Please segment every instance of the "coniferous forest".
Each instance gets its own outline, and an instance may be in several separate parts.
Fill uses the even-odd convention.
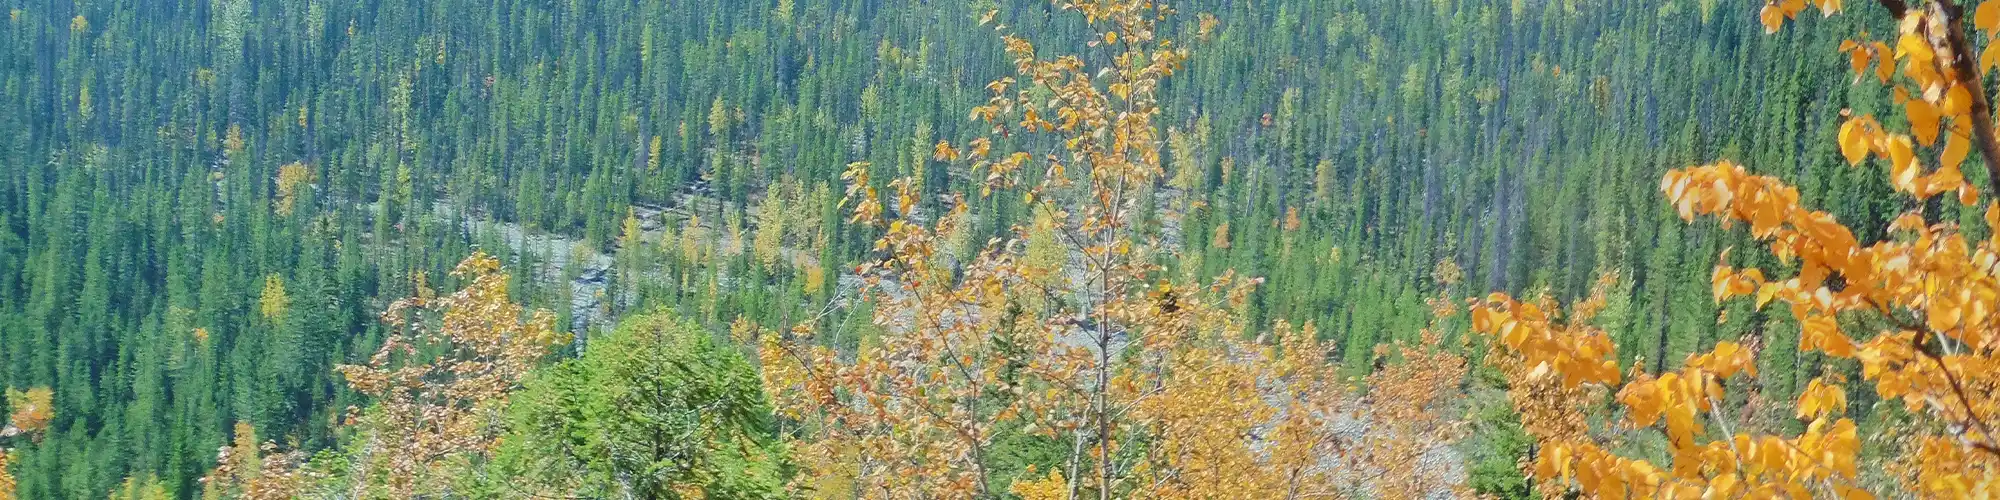
[[[0,0],[0,428],[0,498],[255,498],[1988,498],[2000,489],[2000,139],[1995,130],[2000,0],[1186,0],[257,0]]]

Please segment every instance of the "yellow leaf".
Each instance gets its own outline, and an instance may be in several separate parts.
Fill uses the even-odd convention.
[[[1875,500],[1877,497],[1868,491],[1854,487],[1836,484],[1835,487],[1839,491],[1838,495],[1843,500]]]
[[[1812,419],[1845,409],[1847,401],[1844,391],[1837,385],[1827,383],[1821,378],[1814,378],[1799,397],[1797,416],[1801,419]]]
[[[1919,99],[1911,99],[1905,103],[1906,112],[1914,135],[1919,143],[1926,146],[1934,144],[1939,134],[1940,112],[1936,107],[1927,101]]]
[[[1718,302],[1729,298],[1731,285],[1734,276],[1733,269],[1729,266],[1718,265],[1714,269],[1711,276],[1712,288],[1712,297]]]
[[[1838,142],[1843,156],[1849,161],[1850,165],[1857,165],[1866,159],[1868,154],[1868,133],[1859,119],[1850,119],[1840,127],[1838,135]]]
[[[1916,169],[1913,147],[1908,137],[1897,137],[1889,141],[1888,148],[1892,180],[1895,185],[1901,186],[1914,178]]]
[[[1850,58],[1850,64],[1852,71],[1856,74],[1857,78],[1864,74],[1871,60],[1871,54],[1857,45],[1854,48],[1846,50]]]
[[[1972,101],[1972,96],[1964,87],[1954,85],[1945,95],[1942,104],[1944,114],[1955,119],[1966,117],[1970,112]]]
[[[1963,318],[1963,310],[1955,305],[1929,308],[1926,320],[1931,329],[1942,332],[1957,328]]]
[[[1974,26],[1985,31],[1991,36],[2000,32],[2000,3],[1988,1],[1981,4],[1977,9],[1974,16]]]
[[[1969,153],[1969,140],[1957,134],[1953,134],[1948,138],[1940,159],[1940,167],[1946,169],[1956,169],[1967,157]]]
[[[1871,50],[1874,55],[1878,59],[1877,72],[1878,79],[1883,83],[1888,83],[1894,72],[1895,64],[1894,60],[1884,55],[1890,53],[1890,49],[1886,43],[1880,42],[1875,42],[1871,44]]]
[[[1779,289],[1778,285],[1774,283],[1764,283],[1759,289],[1756,296],[1755,307],[1761,309],[1772,300],[1774,299]]]
[[[1978,68],[1982,73],[1996,65],[2000,65],[2000,44],[1990,43],[1980,52]]]
[[[935,159],[942,161],[951,161],[955,160],[959,157],[959,153],[946,141],[940,140],[935,147]]]

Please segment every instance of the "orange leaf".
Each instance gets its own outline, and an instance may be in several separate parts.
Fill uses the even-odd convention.
[[[1878,58],[1877,75],[1881,83],[1888,83],[1894,72],[1895,65],[1894,60],[1884,56],[1890,53],[1890,49],[1887,44],[1880,42],[1875,42],[1871,44],[1871,51]]]
[[[1969,140],[1957,134],[1954,134],[1947,138],[1946,144],[1940,158],[1940,169],[1957,169],[1962,162],[1967,158],[1970,148],[1968,144]]]
[[[1940,111],[1930,102],[1919,99],[1911,99],[1905,103],[1906,110],[1912,131],[1919,143],[1926,146],[1934,144],[1939,134]]]
[[[1976,28],[1986,31],[1991,36],[2000,32],[2000,3],[1988,1],[1981,4],[1974,14],[1973,23]]]
[[[1990,43],[1980,52],[1978,67],[1981,72],[2000,64],[2000,44]]]
[[[1775,33],[1782,25],[1784,18],[1784,14],[1774,5],[1767,4],[1760,12],[1760,20],[1764,26],[1767,34]]]
[[[1850,49],[1842,49],[1849,54],[1851,68],[1858,78],[1865,73],[1872,58],[1870,53],[1862,47],[1856,45]]]
[[[1945,94],[1942,102],[1943,106],[1942,111],[1945,115],[1956,119],[1967,116],[1970,112],[1972,100],[1970,93],[1963,87],[1955,85]]]

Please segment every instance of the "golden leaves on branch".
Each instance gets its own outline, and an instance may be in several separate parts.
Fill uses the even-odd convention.
[[[1799,437],[1756,436],[1732,431],[1724,414],[1724,381],[1739,375],[1754,376],[1757,367],[1751,350],[1732,342],[1719,342],[1709,351],[1689,356],[1680,369],[1657,376],[1637,372],[1617,393],[1616,400],[1625,407],[1624,425],[1642,428],[1659,426],[1667,435],[1671,461],[1666,467],[1617,455],[1603,448],[1589,436],[1578,412],[1598,399],[1578,389],[1577,382],[1598,386],[1617,383],[1613,354],[1597,338],[1603,334],[1587,324],[1602,304],[1607,277],[1586,301],[1575,306],[1566,326],[1549,320],[1544,312],[1556,310],[1545,298],[1540,304],[1522,304],[1500,294],[1474,306],[1475,330],[1501,340],[1503,372],[1509,375],[1510,398],[1522,415],[1524,424],[1542,446],[1532,469],[1544,494],[1556,495],[1571,487],[1589,497],[1773,496],[1871,498],[1855,486],[1859,442],[1853,421],[1834,417],[1845,408],[1845,394],[1823,380],[1815,380],[1802,398],[1800,415],[1809,420],[1808,431]],[[1717,297],[1741,295],[1761,284],[1762,273],[1739,273],[1720,265],[1717,270]],[[1545,398],[1517,397],[1516,392],[1535,389],[1538,380],[1552,379],[1555,372],[1563,375],[1567,392],[1540,389]],[[1719,433],[1708,430],[1709,425],[1722,427]]]
[[[1499,370],[1506,383],[1508,401],[1519,417],[1523,429],[1539,445],[1546,446],[1588,440],[1589,426],[1586,411],[1604,400],[1606,392],[1603,385],[1571,383],[1544,362],[1528,363],[1521,352],[1502,343],[1493,343],[1485,361]],[[1617,274],[1607,272],[1600,276],[1587,300],[1572,305],[1566,321],[1561,326],[1550,322],[1549,327],[1561,331],[1556,337],[1566,339],[1601,337],[1605,334],[1590,323],[1607,304],[1610,291],[1616,283]],[[1543,497],[1557,497],[1566,493],[1567,485],[1552,480],[1535,483]],[[1553,298],[1543,293],[1531,302],[1541,311],[1558,311]],[[1480,308],[1474,308],[1474,315],[1480,314]]]
[[[1183,352],[1156,396],[1143,400],[1140,413],[1148,426],[1147,457],[1133,479],[1141,486],[1130,494],[1137,498],[1271,498],[1339,495],[1361,480],[1342,468],[1362,465],[1380,473],[1375,483],[1428,491],[1426,478],[1410,467],[1432,442],[1425,433],[1437,430],[1427,418],[1410,418],[1405,426],[1376,433],[1377,439],[1358,443],[1336,433],[1336,420],[1358,417],[1355,398],[1330,362],[1333,344],[1320,340],[1311,324],[1298,328],[1279,321],[1266,335],[1271,345],[1229,339],[1220,345],[1193,346]],[[1454,384],[1385,389],[1381,397],[1420,396],[1424,393]],[[1406,400],[1413,417],[1427,416],[1429,397]],[[1422,360],[1412,359],[1400,366],[1420,368]],[[1375,422],[1388,422],[1394,417],[1377,415]]]
[[[1785,21],[1794,19],[1808,7],[1808,0],[1767,0],[1759,15],[1760,22],[1764,25],[1767,33],[1774,33],[1781,28]],[[1843,9],[1842,0],[1813,0],[1810,5],[1821,9],[1824,15],[1829,16]]]
[[[1755,269],[1738,272],[1719,265],[1716,280],[1736,283],[1718,287],[1718,300],[1737,296],[1754,287],[1759,305],[1776,300],[1789,304],[1802,329],[1800,349],[1860,360],[1863,376],[1883,399],[1901,399],[1913,411],[1925,409],[1948,424],[1947,436],[1927,436],[1923,453],[1975,457],[1956,470],[1934,468],[1921,458],[1918,474],[1925,494],[1947,494],[1969,485],[1986,484],[2000,462],[1986,423],[2000,408],[1988,390],[1965,389],[1994,387],[1994,308],[2000,289],[1990,263],[1996,260],[1994,241],[1969,242],[1952,223],[1927,224],[1916,210],[1893,221],[1889,239],[1863,247],[1827,213],[1799,208],[1796,195],[1771,197],[1759,193],[1793,192],[1774,178],[1747,175],[1740,167],[1725,164],[1669,173],[1669,196],[1687,213],[1715,214],[1728,221],[1765,220],[1752,225],[1752,235],[1770,245],[1773,255],[1799,263],[1796,276],[1767,279]],[[1812,380],[1798,404],[1798,415],[1822,421],[1846,403],[1844,390],[1831,380]],[[1882,317],[1895,327],[1862,341],[1844,332],[1835,316],[1848,312]],[[1898,188],[1920,199],[1930,194],[1925,181],[1912,182],[1902,173]],[[1692,188],[1676,196],[1671,186],[1690,178],[1710,180],[1686,183]],[[1908,140],[1890,139],[1890,153],[1897,156]],[[1988,205],[1990,227],[2000,215],[1995,206]],[[1867,122],[1859,128],[1878,128]]]
[[[1978,30],[1983,31],[1990,36],[2000,35],[2000,3],[1988,2],[1983,2],[1976,8],[1974,16],[1974,25]]]
[[[1810,381],[1807,388],[1802,392],[1798,399],[1796,417],[1802,420],[1814,420],[1841,411],[1847,407],[1848,401],[1844,390],[1836,384],[1828,383],[1823,376]]]
[[[974,108],[970,117],[991,124],[993,135],[1010,136],[1014,131],[1055,134],[1064,143],[1069,159],[1045,158],[1052,168],[1064,164],[1084,167],[1093,176],[1093,183],[1132,182],[1159,175],[1158,131],[1152,120],[1158,112],[1157,92],[1160,79],[1173,75],[1187,56],[1186,50],[1156,36],[1155,23],[1172,11],[1151,2],[1096,1],[1061,2],[1059,7],[1083,14],[1092,25],[1106,21],[1112,25],[1085,45],[1110,49],[1112,65],[1092,70],[1080,56],[1040,57],[1031,41],[1012,35],[1002,36],[1005,49],[1016,65],[1016,77],[998,79],[987,86],[992,95],[985,104]],[[974,150],[975,169],[994,167],[995,176],[1011,177],[1024,160],[988,163],[983,152]],[[1050,175],[1044,182],[1063,177]]]
[[[841,177],[848,185],[845,195],[838,204],[839,207],[851,207],[852,216],[849,223],[874,226],[882,223],[882,207],[876,190],[871,181],[870,162],[853,162],[848,165]]]
[[[1800,349],[1856,360],[1877,394],[1943,423],[1915,437],[1914,476],[1907,484],[1923,495],[1953,497],[1991,487],[2000,462],[1988,422],[2000,409],[1991,389],[1998,387],[1994,314],[2000,291],[1993,264],[2000,261],[1994,240],[1968,241],[1954,223],[1928,224],[1918,208],[1895,219],[1886,239],[1865,246],[1830,214],[1801,207],[1797,190],[1772,177],[1752,175],[1736,164],[1724,162],[1668,172],[1660,186],[1682,217],[1717,216],[1727,228],[1740,223],[1777,258],[1798,270],[1789,276],[1771,276],[1762,269],[1733,267],[1725,250],[1710,279],[1717,301],[1752,296],[1757,307],[1784,302],[1800,325]],[[1548,447],[1537,466],[1538,476],[1562,480],[1592,495],[1687,493],[1718,495],[1868,497],[1855,483],[1859,439],[1854,422],[1841,416],[1849,400],[1838,379],[1814,378],[1798,399],[1795,414],[1809,426],[1797,437],[1749,436],[1727,430],[1722,382],[1738,374],[1754,375],[1754,359],[1744,347],[1724,341],[1708,352],[1691,356],[1679,371],[1633,379],[1617,393],[1630,425],[1665,428],[1674,460],[1667,468],[1618,457],[1585,442]],[[1945,167],[1923,174],[1911,150],[1918,139],[1888,133],[1870,117],[1858,117],[1843,125],[1839,139],[1844,154],[1854,163],[1871,156],[1889,159],[1891,183],[1917,201],[1954,190],[1969,204],[1968,190],[1952,165],[1964,155],[1947,144]],[[1526,357],[1562,358],[1577,343],[1537,344],[1540,320],[1504,298],[1490,299],[1475,316],[1475,327],[1494,335]],[[1841,315],[1871,315],[1892,326],[1872,337],[1856,339],[1839,324]],[[1960,112],[1962,99],[1947,91],[1937,104],[1906,104],[1918,126],[1927,124],[1932,110],[1944,115]],[[1988,225],[2000,227],[2000,206],[1988,205]],[[1560,372],[1579,368],[1578,364],[1551,363]]]
[[[1696,436],[1704,431],[1699,418],[1702,414],[1716,410],[1716,406],[1723,398],[1722,382],[1753,362],[1748,352],[1733,342],[1721,342],[1710,352],[1690,356],[1682,370],[1664,374],[1656,378],[1643,375],[1627,384],[1617,395],[1617,400],[1631,410],[1626,419],[1637,427],[1649,427],[1663,422],[1670,443],[1678,450],[1690,447],[1695,443]]]
[[[1840,45],[1838,50],[1848,55],[1851,69],[1855,74],[1857,80],[1867,75],[1871,67],[1880,83],[1887,84],[1894,75],[1896,66],[1892,50],[1887,44],[1879,41],[1866,42],[1847,40]]]
[[[1724,164],[1669,173],[1669,194],[1685,213],[1718,214],[1728,221],[1753,221],[1751,235],[1767,242],[1778,258],[1798,261],[1800,270],[1795,277],[1767,280],[1759,269],[1736,271],[1726,266],[1717,266],[1717,299],[1726,299],[1755,289],[1759,304],[1776,300],[1789,304],[1801,325],[1801,349],[1822,351],[1837,357],[1858,357],[1867,378],[1878,379],[1878,389],[1886,398],[1907,395],[1908,384],[1924,384],[1941,396],[1951,396],[1948,384],[1928,367],[1990,356],[1995,346],[1993,314],[2000,291],[1990,263],[1996,260],[1994,241],[1969,242],[1952,223],[1928,224],[1915,210],[1897,218],[1890,226],[1891,238],[1862,248],[1849,231],[1826,213],[1799,208],[1795,191],[1773,178],[1747,175],[1740,167]],[[1900,325],[1861,343],[1845,334],[1833,316],[1850,311],[1878,314]],[[1920,343],[1936,340],[1960,351],[1952,356],[1936,356],[1936,363],[1916,363]],[[2000,207],[1988,206],[1989,226],[2000,217]],[[1697,186],[1681,195],[1673,195],[1680,184]],[[1903,314],[1920,319],[1915,323],[1901,322]],[[1838,291],[1828,280],[1840,277]],[[1955,406],[1937,405],[1948,412]]]
[[[1738,374],[1754,374],[1754,359],[1748,350],[1732,342],[1721,342],[1708,352],[1690,356],[1681,369],[1656,377],[1640,374],[1618,391],[1617,400],[1627,408],[1625,422],[1633,427],[1663,426],[1668,438],[1672,464],[1664,469],[1647,461],[1622,457],[1600,447],[1561,409],[1522,404],[1524,399],[1511,397],[1527,423],[1555,421],[1559,427],[1530,426],[1542,449],[1532,469],[1536,477],[1549,482],[1542,489],[1573,487],[1588,497],[1770,497],[1784,494],[1793,497],[1873,498],[1853,485],[1859,442],[1851,419],[1829,420],[1834,399],[1822,389],[1811,392],[1819,409],[1804,435],[1792,439],[1727,432],[1720,439],[1701,441],[1709,434],[1703,421],[1726,426],[1719,405],[1724,398],[1722,381]],[[1505,321],[1476,322],[1475,329],[1498,337],[1520,360],[1560,358],[1565,352],[1536,355],[1536,351],[1566,349],[1541,342],[1507,343],[1507,334],[1525,328],[1551,328],[1540,322],[1522,323],[1518,319],[1510,331]],[[1528,371],[1527,382],[1545,376],[1542,367],[1582,369],[1593,375],[1582,380],[1592,384],[1611,383],[1590,363],[1557,363],[1537,360]],[[1499,308],[1530,309],[1514,303],[1490,298],[1474,312]],[[1594,398],[1571,396],[1570,404],[1587,404]],[[1600,358],[1609,363],[1610,352]]]
[[[1477,331],[1492,334],[1506,347],[1522,356],[1522,364],[1528,368],[1530,378],[1546,373],[1560,374],[1566,387],[1574,387],[1582,383],[1615,384],[1619,378],[1617,362],[1612,358],[1616,351],[1608,336],[1596,329],[1563,327],[1553,324],[1541,305],[1519,302],[1504,293],[1494,293],[1472,311],[1473,328]]]
[[[488,454],[501,431],[491,424],[510,393],[536,364],[569,337],[554,330],[554,314],[542,309],[531,313],[508,299],[509,275],[501,271],[498,259],[478,252],[459,263],[451,275],[467,283],[463,289],[437,298],[424,293],[392,303],[382,318],[396,329],[365,365],[342,365],[336,368],[354,389],[377,401],[362,421],[369,460],[364,477],[383,486],[391,496],[405,497],[437,485],[424,483],[440,465],[457,456]]]
[[[1892,88],[1894,101],[1910,124],[1908,135],[1889,133],[1870,117],[1851,118],[1841,127],[1839,143],[1843,156],[1853,165],[1865,160],[1872,153],[1889,160],[1891,183],[1899,190],[1926,199],[1939,193],[1956,192],[1962,204],[1974,204],[1978,193],[1965,183],[1960,167],[1976,148],[1991,163],[1996,161],[1991,112],[1985,90],[1978,83],[1988,69],[2000,64],[2000,44],[1991,43],[1993,35],[2000,30],[2000,5],[1982,1],[1971,17],[1972,29],[1987,32],[1987,44],[1972,61],[1974,47],[1965,29],[1965,9],[1952,2],[1926,1],[1884,3],[1898,19],[1893,44],[1882,41],[1847,40],[1838,49],[1847,55],[1857,82],[1872,69],[1877,81]],[[1941,138],[1944,142],[1937,154],[1936,168],[1927,174],[1912,147],[1935,147]],[[2000,176],[2000,169],[1987,164],[1989,175]],[[1766,6],[1767,27],[1774,7]]]

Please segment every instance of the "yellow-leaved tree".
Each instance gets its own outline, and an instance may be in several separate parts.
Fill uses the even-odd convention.
[[[314,176],[312,169],[302,162],[294,162],[280,167],[275,181],[274,206],[275,212],[281,216],[289,216],[293,213],[300,193],[305,189],[309,189]]]
[[[527,309],[508,300],[510,275],[501,270],[498,259],[479,251],[460,262],[452,272],[465,286],[448,295],[436,295],[421,272],[413,276],[414,295],[391,303],[380,318],[393,328],[381,347],[364,364],[336,366],[351,388],[373,401],[367,411],[350,407],[343,423],[351,428],[352,447],[335,460],[309,460],[301,450],[281,450],[276,441],[259,441],[255,427],[240,421],[233,430],[234,440],[218,450],[217,467],[201,480],[203,499],[277,499],[307,497],[406,498],[466,495],[454,489],[478,461],[491,456],[505,430],[503,412],[509,398],[528,374],[570,336],[556,331],[553,312]],[[121,494],[141,497],[151,485],[129,481]],[[266,283],[267,310],[274,290],[282,298],[282,283],[274,274]]]
[[[547,310],[529,311],[508,299],[509,275],[500,269],[500,261],[482,252],[464,259],[451,274],[466,283],[458,292],[436,297],[419,283],[417,295],[394,302],[381,317],[396,328],[367,364],[337,366],[353,389],[374,399],[372,410],[353,419],[358,425],[364,460],[354,464],[354,497],[382,496],[406,498],[448,488],[451,471],[444,467],[466,458],[489,456],[504,429],[497,424],[508,397],[533,367],[569,338],[555,329],[555,316]]]
[[[933,212],[918,205],[930,195],[908,177],[878,185],[867,163],[852,164],[844,176],[852,221],[882,230],[875,248],[883,257],[857,267],[880,332],[849,353],[816,342],[810,325],[759,337],[763,376],[801,469],[793,485],[800,494],[831,498],[972,498],[1012,494],[1027,498],[1292,498],[1336,496],[1361,482],[1349,458],[1366,455],[1366,445],[1336,434],[1335,421],[1356,415],[1355,400],[1313,327],[1282,324],[1255,336],[1238,311],[1258,281],[1227,273],[1205,283],[1167,268],[1178,252],[1140,231],[1140,202],[1163,180],[1157,94],[1163,79],[1178,71],[1189,53],[1157,32],[1174,11],[1150,0],[1069,0],[1055,3],[1090,32],[1086,55],[1049,55],[1008,29],[997,10],[981,21],[1000,31],[1015,74],[990,83],[991,99],[971,112],[990,132],[955,146],[946,140],[932,148],[933,159],[963,167],[985,181],[981,196],[1018,197],[1034,216],[1006,237],[989,239],[970,259],[954,259],[948,242],[976,217],[960,195]],[[1026,441],[1054,451],[1025,470],[997,471],[996,450]]]
[[[288,309],[290,301],[281,275],[274,273],[266,277],[264,286],[259,297],[259,311],[266,320],[276,321],[280,319]]]
[[[53,419],[53,391],[47,387],[37,387],[24,390],[10,389],[6,391],[6,403],[11,409],[7,427],[0,429],[0,438],[25,435],[39,440],[42,431],[47,429]]]
[[[1978,150],[1994,192],[2000,192],[2000,161],[1989,97],[1979,81],[2000,59],[1993,37],[2000,29],[2000,2],[1984,1],[1973,12],[1953,0],[1879,0],[1897,22],[1893,40],[1851,40],[1841,45],[1860,82],[1886,84],[1910,129],[1896,132],[1870,116],[1847,115],[1838,135],[1840,153],[1853,165],[1876,161],[1886,167],[1889,185],[1913,201],[1880,238],[1865,242],[1829,213],[1802,206],[1798,189],[1728,161],[1671,171],[1660,187],[1684,220],[1715,216],[1728,228],[1741,227],[1792,271],[1732,267],[1725,249],[1711,276],[1716,300],[1745,298],[1759,308],[1783,303],[1801,327],[1799,350],[1857,362],[1866,386],[1886,401],[1898,401],[1923,421],[1906,427],[1901,493],[1931,498],[1984,498],[2000,490],[2000,439],[1992,431],[2000,386],[2000,324],[1994,313],[2000,306],[2000,237],[1974,238],[1959,223],[1939,216],[1941,195],[1972,209],[1982,206],[1977,187],[1967,182],[1960,167]],[[1668,464],[1619,456],[1585,436],[1543,437],[1533,474],[1591,496],[1873,498],[1857,479],[1861,435],[1847,413],[1847,382],[1828,375],[1812,380],[1796,402],[1795,416],[1807,425],[1797,436],[1754,435],[1734,430],[1723,400],[1726,380],[1737,374],[1755,375],[1751,350],[1728,341],[1688,358],[1680,370],[1621,379],[1610,342],[1601,332],[1561,324],[1548,307],[1496,294],[1474,307],[1475,328],[1496,337],[1524,370],[1559,374],[1566,388],[1587,384],[1617,386],[1626,426],[1663,428],[1671,451]],[[1829,16],[1842,9],[1840,1],[1767,1],[1761,17],[1770,32],[1814,6]],[[2000,204],[1984,203],[1986,235],[2000,227]],[[1985,49],[1976,51],[1966,21],[1985,35]]]

